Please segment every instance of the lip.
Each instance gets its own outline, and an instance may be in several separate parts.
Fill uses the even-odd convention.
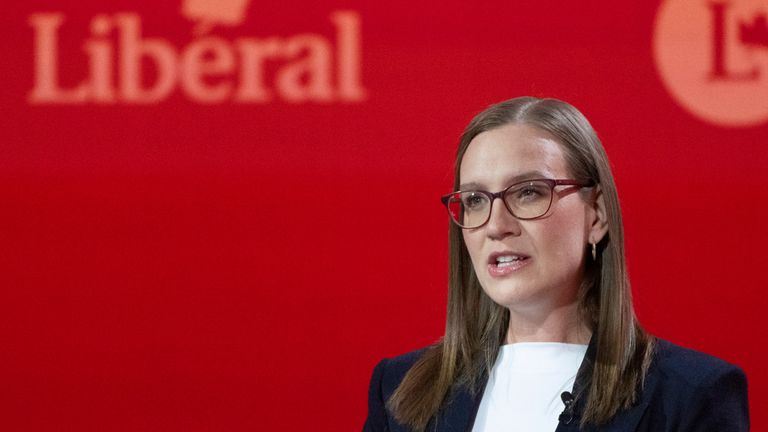
[[[488,265],[488,273],[493,277],[503,277],[521,270],[529,265],[532,260],[530,256],[520,253],[512,251],[501,251],[492,253],[489,257],[487,267]],[[498,266],[496,261],[499,256],[513,255],[523,258],[519,260],[514,261],[510,264],[500,267]]]

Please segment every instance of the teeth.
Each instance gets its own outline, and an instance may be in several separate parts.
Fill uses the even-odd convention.
[[[497,263],[507,263],[520,260],[521,258],[517,256],[500,256],[496,258]]]

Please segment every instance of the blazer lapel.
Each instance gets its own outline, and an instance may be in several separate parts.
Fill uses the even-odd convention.
[[[562,415],[555,432],[579,432],[579,426],[589,391],[596,357],[596,338],[593,334],[584,359],[578,371],[574,386],[573,393],[575,400],[573,407],[573,416]],[[637,403],[628,409],[618,412],[607,424],[596,427],[592,426],[585,429],[587,431],[614,432],[625,432],[636,431],[650,401],[650,396],[657,382],[657,377],[653,372],[653,365],[648,373]]]
[[[440,411],[437,416],[433,417],[425,430],[429,432],[471,432],[489,375],[485,372],[478,383],[477,391],[473,393],[467,386],[459,386],[451,395],[448,402]],[[573,393],[576,397],[570,419],[562,416],[555,432],[574,432],[579,431],[579,423],[581,411],[583,407],[581,402],[589,388],[595,356],[596,346],[596,338],[592,336],[587,351],[578,371],[574,386]]]
[[[473,426],[474,422],[488,378],[486,373],[481,378],[474,393],[466,386],[459,386],[450,394],[448,402],[430,422],[425,430],[431,432],[470,432]]]
[[[436,416],[427,424],[426,432],[471,432],[488,378],[487,372],[478,383],[477,392],[473,392],[466,386],[459,386],[449,395],[449,400]],[[561,416],[555,432],[580,432],[579,426],[592,378],[593,367],[596,357],[596,337],[593,335],[578,371],[573,390],[574,401],[571,412],[566,409]],[[587,431],[614,432],[636,431],[649,402],[649,395],[656,382],[656,377],[652,369],[648,374],[639,402],[629,409],[620,412],[607,424],[597,428],[589,427]]]
[[[596,356],[596,337],[594,334],[591,338],[584,357],[577,373],[573,389],[571,392],[574,400],[570,407],[566,407],[560,416],[555,432],[574,432],[579,431],[579,425],[584,407],[584,402],[587,397],[592,377],[593,367]]]
[[[644,424],[643,419],[659,381],[659,376],[655,369],[655,365],[652,364],[648,372],[638,400],[635,405],[626,410],[621,411],[615,415],[611,421],[605,425],[595,429],[600,431],[613,432],[644,431],[648,429],[648,425]]]

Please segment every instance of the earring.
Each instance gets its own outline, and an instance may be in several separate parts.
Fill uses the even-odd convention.
[[[596,247],[596,243],[591,243],[592,248],[591,249],[591,250],[593,261],[596,261],[597,254]]]

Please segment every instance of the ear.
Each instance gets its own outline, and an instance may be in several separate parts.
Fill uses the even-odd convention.
[[[594,192],[591,211],[592,219],[589,228],[589,232],[588,241],[591,243],[599,243],[608,232],[608,222],[606,208],[601,188],[597,186]]]

